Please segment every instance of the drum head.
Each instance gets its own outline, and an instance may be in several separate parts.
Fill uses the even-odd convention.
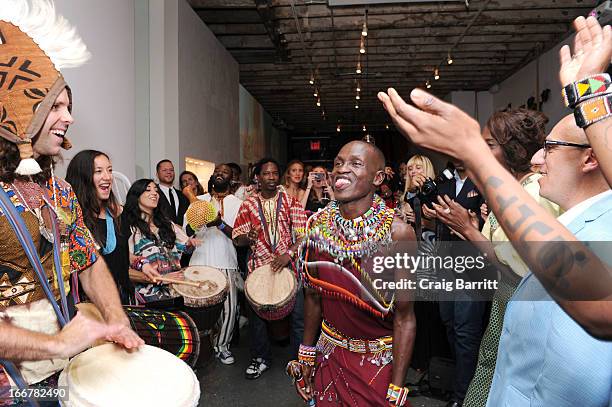
[[[192,266],[184,270],[185,279],[193,281],[202,282],[201,287],[195,287],[186,285],[176,284],[172,286],[176,292],[185,297],[198,299],[205,298],[211,298],[219,296],[227,289],[229,284],[225,275],[219,270],[215,268],[200,266]]]
[[[183,272],[185,279],[193,281],[218,280],[223,280],[224,276],[222,272],[216,268],[205,266],[189,266],[183,270]]]
[[[139,405],[156,406],[197,406],[200,394],[200,385],[194,373],[188,365],[170,353],[158,348],[146,345],[137,351],[130,353],[112,343],[92,348],[72,359],[68,366],[60,375],[58,386],[68,386],[69,399],[61,404],[67,406],[135,406]]]
[[[245,290],[250,300],[259,305],[277,305],[285,303],[293,295],[297,283],[294,274],[290,269],[286,268],[275,274],[269,265],[267,265],[256,269],[249,275],[245,283]]]

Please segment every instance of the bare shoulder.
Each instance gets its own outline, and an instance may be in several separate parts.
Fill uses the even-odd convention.
[[[416,241],[416,235],[414,230],[412,226],[403,221],[397,214],[394,218],[391,228],[392,240],[395,241]]]

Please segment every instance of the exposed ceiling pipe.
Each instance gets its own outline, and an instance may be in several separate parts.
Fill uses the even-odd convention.
[[[294,20],[304,55],[309,62],[310,68],[313,73],[314,71],[314,65],[312,57],[307,51],[304,40],[297,13],[295,6],[295,0],[290,0],[291,7]]]
[[[492,0],[487,0],[481,7],[470,21],[461,35],[454,43],[449,49],[447,56],[453,55],[452,52],[456,47],[463,39],[467,34],[469,30],[473,25],[478,18],[486,8]],[[446,56],[438,66],[443,66],[446,61]]]

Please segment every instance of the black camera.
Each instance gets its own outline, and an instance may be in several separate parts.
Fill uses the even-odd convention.
[[[427,204],[430,208],[433,201],[437,203],[437,199],[439,186],[445,183],[454,179],[454,172],[455,168],[450,162],[445,169],[441,171],[435,179],[427,179],[420,189],[417,195],[421,203],[422,204]]]

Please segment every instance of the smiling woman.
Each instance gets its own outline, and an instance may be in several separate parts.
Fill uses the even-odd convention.
[[[131,266],[137,273],[132,275],[139,281],[136,287],[136,296],[139,303],[171,299],[179,296],[165,285],[156,285],[156,279],[163,275],[176,273],[175,277],[182,278],[180,259],[182,253],[191,253],[194,248],[194,240],[188,238],[181,228],[169,220],[158,206],[159,194],[157,185],[150,179],[142,179],[135,182],[128,191],[122,221],[129,230],[128,245],[129,249]]]
[[[113,179],[112,164],[109,158],[105,153],[94,150],[85,150],[78,153],[71,161],[67,170],[67,181],[72,185],[82,209],[85,223],[101,247],[100,252],[104,258],[116,282],[122,304],[134,304],[134,289],[129,279],[129,254],[127,244],[129,233],[126,229],[121,227],[120,216],[122,210],[111,188]]]

